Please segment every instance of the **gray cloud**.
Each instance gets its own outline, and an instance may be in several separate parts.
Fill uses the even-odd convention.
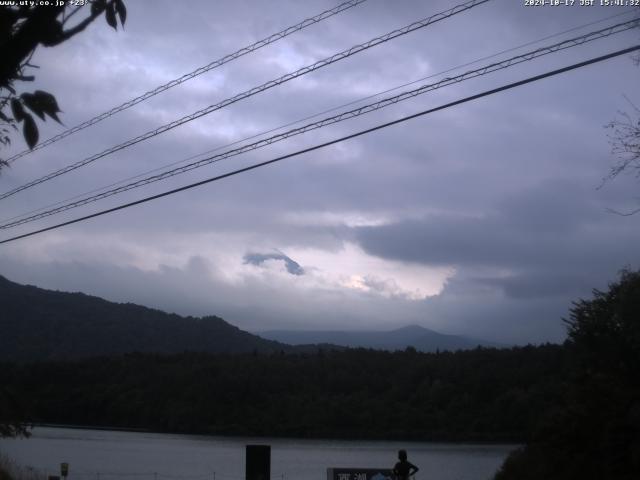
[[[639,69],[627,58],[618,59],[440,112],[269,167],[114,214],[9,245],[0,249],[0,272],[12,279],[52,288],[82,290],[116,300],[140,303],[186,314],[219,314],[245,328],[389,327],[417,323],[449,333],[468,334],[508,342],[562,340],[564,332],[560,321],[571,301],[614,279],[618,268],[639,266],[640,216],[624,218],[604,213],[608,207],[623,211],[635,206],[638,184],[634,178],[621,178],[596,191],[612,160],[603,126],[627,106],[624,93],[636,101]],[[606,7],[524,8],[520,2],[497,0],[234,105],[2,202],[3,219],[252,135],[387,88],[448,69],[508,48],[619,13]],[[257,2],[191,2],[188,9],[175,2],[157,0],[152,10],[143,2],[131,2],[126,30],[115,32],[102,20],[63,46],[39,50],[32,61],[41,66],[31,87],[54,92],[64,112],[63,120],[68,127],[335,4],[328,0]],[[452,6],[450,1],[371,1],[179,87],[11,165],[0,177],[0,190],[6,190],[357,43]],[[630,32],[483,78],[443,89],[376,113],[324,129],[57,217],[60,221],[167,190],[360,130],[468,95],[637,42],[637,32]],[[303,261],[293,251],[339,252],[355,242],[375,261],[382,258],[401,266],[441,266],[453,269],[440,294],[415,302],[396,294],[401,275],[353,271],[367,291],[323,285],[318,279],[331,265]],[[273,278],[266,268],[235,283],[228,280],[246,252],[265,252],[275,245],[306,265],[305,274]],[[250,263],[283,262],[290,272],[303,268],[284,257],[249,257]],[[354,226],[346,218],[354,213],[376,221],[370,226]],[[53,122],[42,125],[41,139],[61,131]],[[16,234],[51,224],[43,222],[3,232]],[[572,32],[564,37],[599,28],[620,18]],[[25,147],[17,138],[7,155]],[[473,66],[522,53],[522,49]],[[323,224],[324,213],[337,220]],[[527,48],[558,41],[561,36]],[[296,287],[314,279],[318,284]]]

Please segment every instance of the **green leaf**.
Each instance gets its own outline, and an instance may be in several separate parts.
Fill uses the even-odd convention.
[[[105,9],[106,5],[106,0],[95,0],[91,5],[91,15],[97,16],[98,15]]]
[[[123,0],[115,0],[115,8],[117,12],[120,19],[121,24],[124,28],[125,20],[126,22],[127,11],[124,3]]]
[[[61,111],[54,96],[46,91],[36,90],[34,94],[43,112],[44,113],[52,118],[59,123],[62,123],[56,114]]]
[[[57,115],[60,110],[57,104],[55,97],[51,94],[47,92],[39,90],[37,90],[33,93],[23,93],[20,98],[21,98],[26,106],[40,118],[44,121],[46,120],[45,115],[48,115],[59,123],[61,123]]]
[[[18,99],[12,97],[11,102],[11,107],[12,113],[16,121],[20,122],[24,119],[25,115],[24,109],[22,105]]]
[[[23,100],[24,104],[42,120],[45,121],[44,113],[40,104],[35,94],[27,93],[23,93],[20,98]]]
[[[113,1],[109,3],[105,12],[105,17],[108,24],[116,30],[117,30],[117,24],[115,6],[114,2]]]
[[[24,120],[23,134],[26,141],[31,150],[38,142],[39,134],[38,129],[35,122],[33,118],[29,113],[25,113]]]

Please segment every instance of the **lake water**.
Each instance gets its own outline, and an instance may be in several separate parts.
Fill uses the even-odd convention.
[[[250,444],[271,444],[271,480],[325,480],[327,467],[352,467],[391,468],[395,462],[397,450],[403,448],[408,451],[409,460],[421,468],[415,480],[489,480],[515,445],[483,445],[404,442],[309,440],[258,438],[235,438],[41,427],[36,427],[29,439],[0,439],[0,451],[21,465],[49,474],[58,475],[60,462],[69,462],[69,480],[245,480],[245,445]]]

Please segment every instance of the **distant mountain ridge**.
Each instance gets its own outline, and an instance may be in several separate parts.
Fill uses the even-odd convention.
[[[432,330],[416,325],[412,325],[389,331],[315,331],[271,330],[254,333],[264,338],[294,345],[317,344],[327,343],[347,347],[358,347],[394,351],[414,347],[417,351],[428,352],[434,352],[438,350],[447,350],[452,351],[470,349],[480,346],[489,347],[504,347],[504,345],[464,336],[442,334]]]
[[[129,303],[122,304],[79,293],[68,293],[43,289],[33,286],[20,285],[0,276],[0,361],[28,361],[70,359],[99,356],[117,355],[131,352],[176,353],[191,351],[214,353],[273,352],[298,350],[291,346],[258,337],[240,329],[215,316],[198,318],[181,316]]]

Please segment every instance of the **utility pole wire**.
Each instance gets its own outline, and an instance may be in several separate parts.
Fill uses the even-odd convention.
[[[385,98],[373,103],[348,111],[256,141],[222,153],[218,154],[148,177],[72,202],[15,220],[11,219],[5,223],[0,224],[0,230],[6,229],[35,221],[52,215],[88,204],[121,193],[159,181],[269,145],[305,133],[385,108],[389,106],[444,87],[501,70],[553,53],[571,48],[629,30],[636,27],[640,24],[640,20],[632,20],[608,27],[528,52],[473,70],[468,71],[458,76],[445,78],[435,83],[423,85],[415,89],[403,92],[395,96]]]
[[[370,40],[362,44],[357,45],[319,61],[287,74],[229,98],[174,121],[113,147],[32,181],[0,195],[0,201],[19,192],[80,168],[101,158],[158,135],[184,124],[274,87],[334,63],[366,50],[463,12],[479,5],[486,3],[491,0],[471,0],[447,10]]]
[[[493,89],[452,102],[391,121],[336,139],[246,167],[167,191],[81,217],[0,241],[0,245],[63,227],[154,200],[243,173],[332,145],[351,139],[422,116],[514,88],[586,66],[636,51],[640,50],[640,45],[634,46],[541,74],[522,80],[504,85]]]
[[[263,47],[276,42],[292,34],[358,5],[369,0],[349,0],[296,24],[245,47],[223,57],[169,82],[145,93],[109,110],[81,123],[46,140],[37,144],[31,149],[24,150],[7,159],[6,162],[10,163],[35,151],[43,148],[114,115],[169,89],[207,72],[255,51]],[[72,14],[81,8],[80,6]]]
[[[354,105],[379,96],[451,72],[516,50],[590,26],[618,17],[628,15],[635,11],[627,11],[605,17],[599,20],[580,25],[572,28],[509,48],[493,54],[435,73],[361,98],[287,123],[231,142],[185,158],[137,174],[114,182],[32,210],[0,220],[0,223],[6,223],[48,210],[91,194],[97,193],[156,172],[188,162],[195,159],[263,136],[294,125],[349,106]]]

